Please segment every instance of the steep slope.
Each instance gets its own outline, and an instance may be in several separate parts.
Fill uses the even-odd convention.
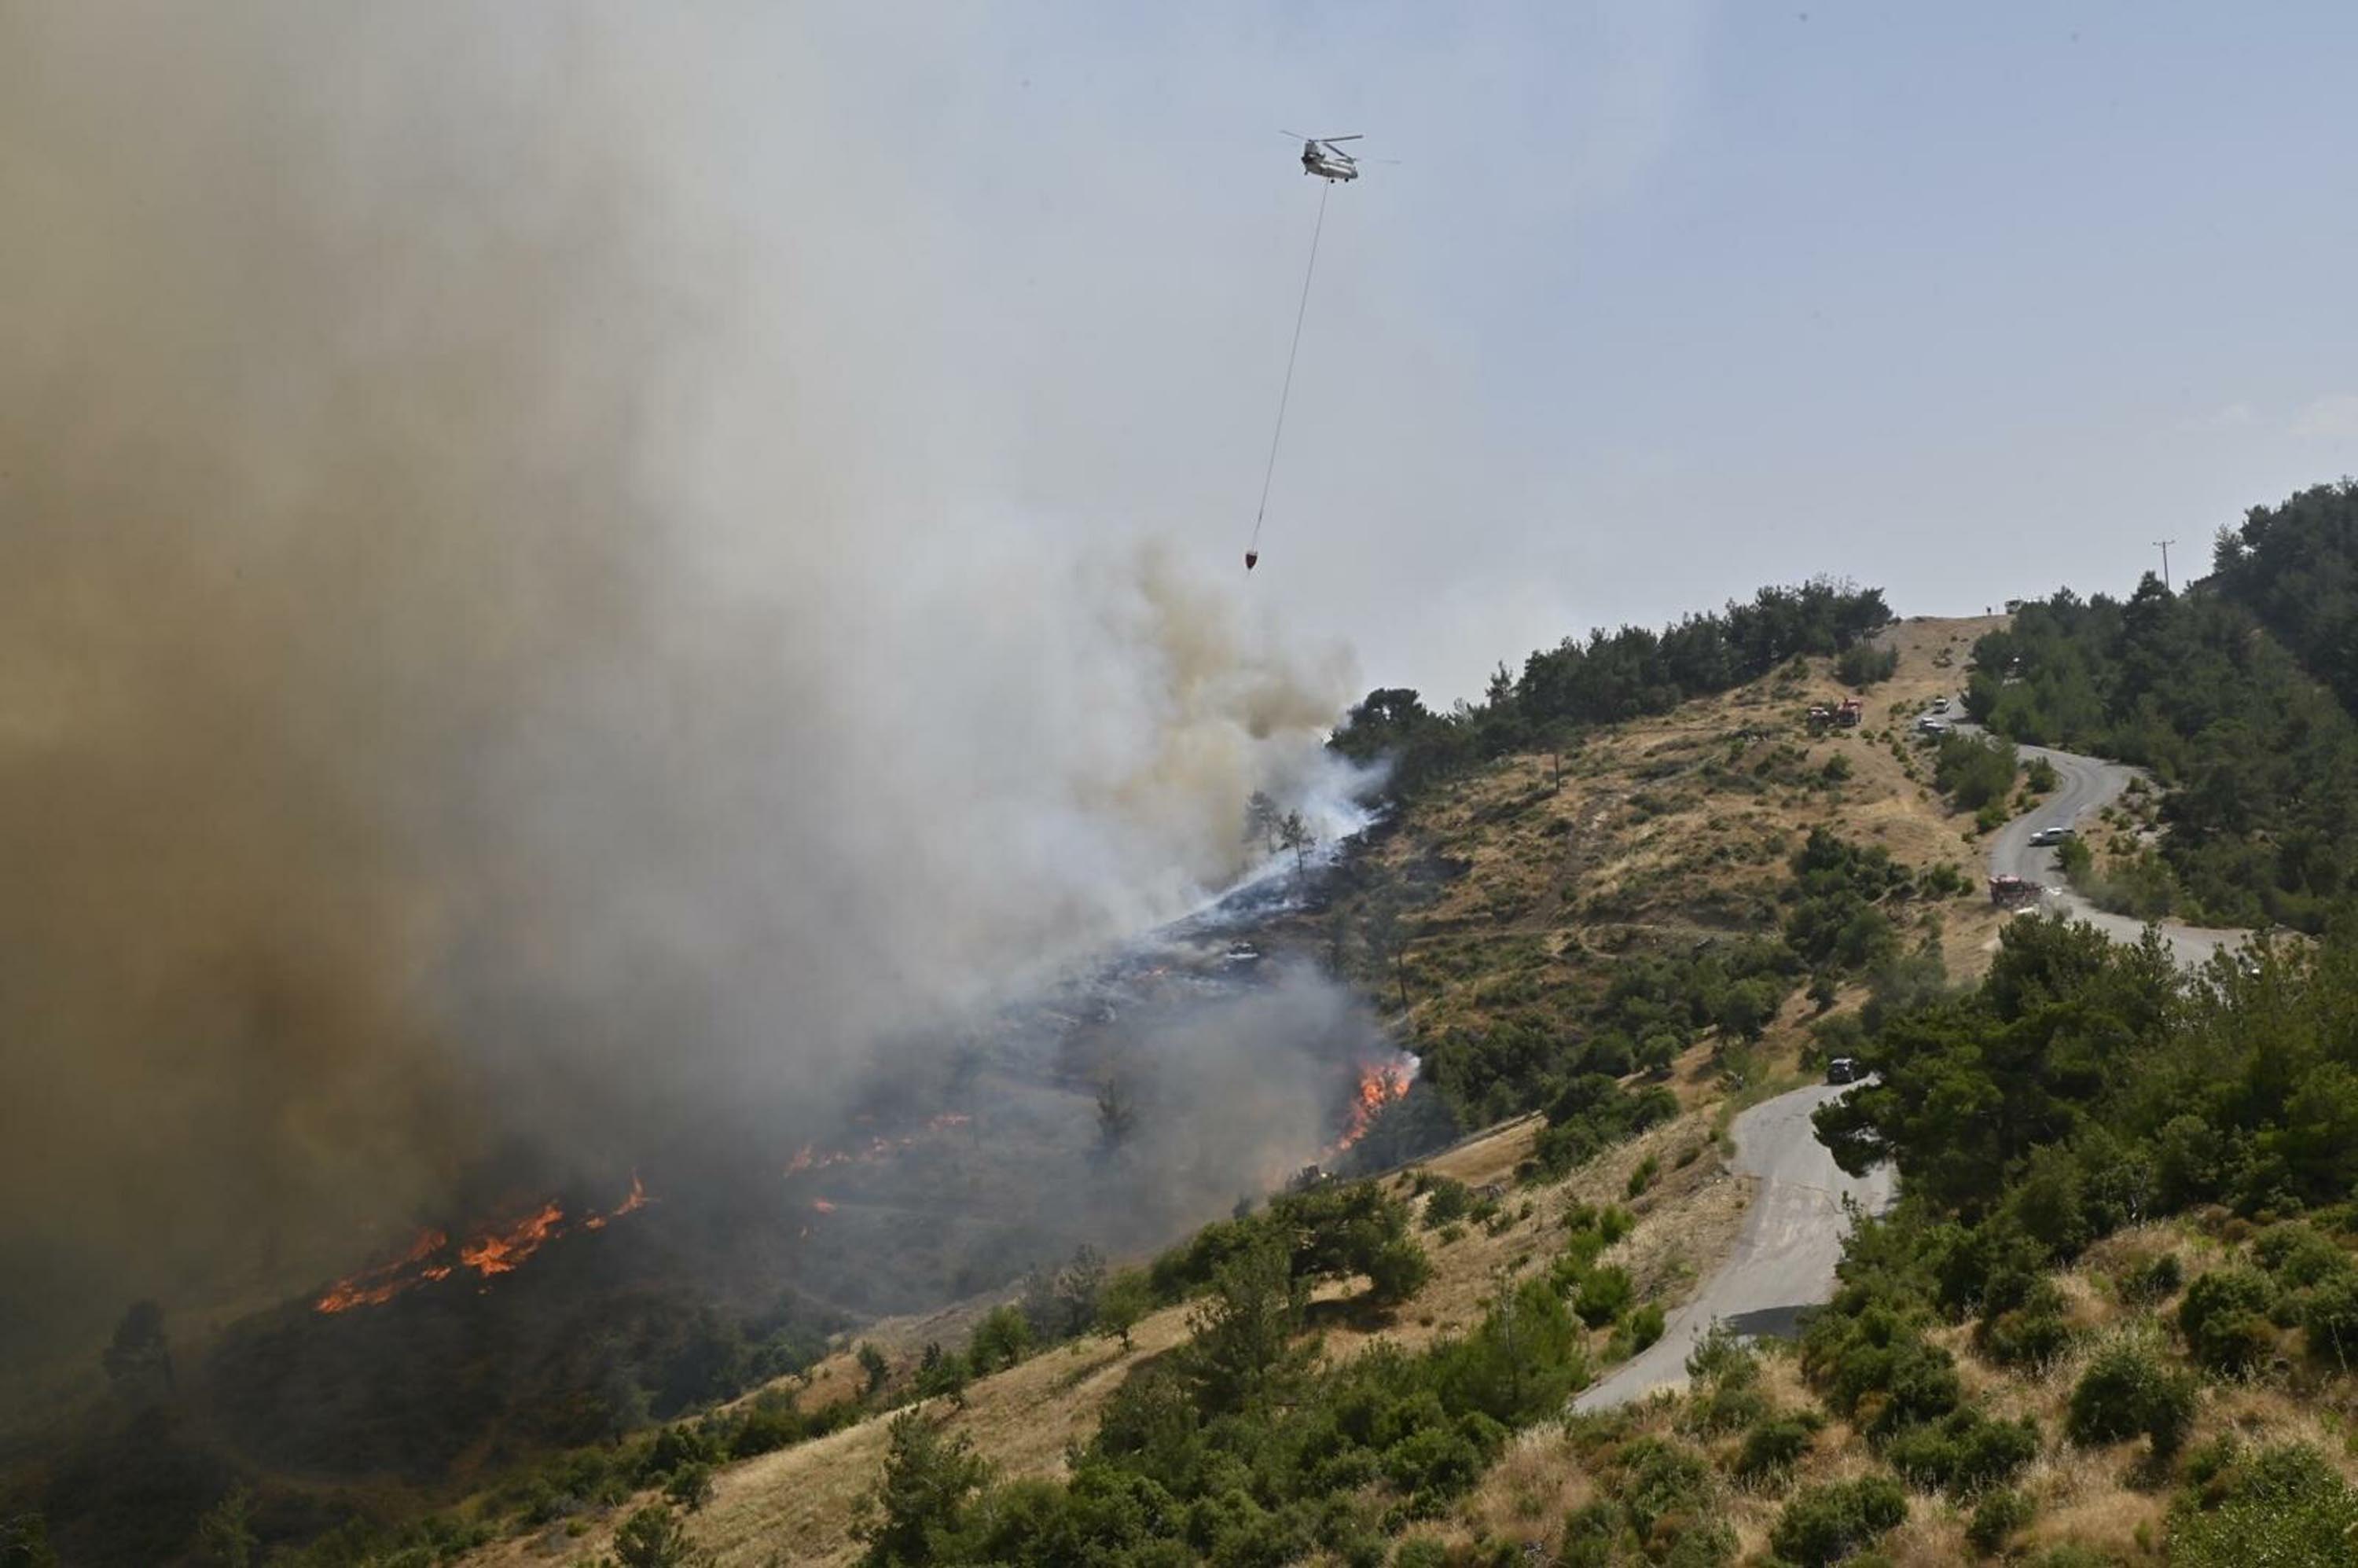
[[[1428,791],[1355,860],[1331,904],[1285,935],[1357,972],[1371,996],[1390,998],[1403,1039],[1445,1058],[1444,1039],[1531,1025],[1577,1033],[1615,972],[1634,957],[1775,935],[1789,860],[1813,827],[1884,849],[1909,876],[1958,868],[1949,892],[1893,905],[1911,941],[1930,938],[1955,973],[1978,969],[2000,924],[1981,894],[1970,822],[1945,806],[1888,739],[1890,728],[1959,683],[1963,650],[1992,622],[1918,620],[1885,632],[1898,670],[1867,696],[1872,719],[1856,731],[1810,735],[1801,710],[1836,691],[1825,661],[1799,661],[1747,687],[1589,735],[1571,756],[1519,753]],[[1628,1271],[1637,1298],[1673,1311],[1725,1258],[1744,1227],[1756,1181],[1729,1161],[1728,1115],[1801,1079],[1813,1006],[1793,993],[1748,1043],[1708,1027],[1682,1046],[1666,1076],[1681,1112],[1553,1181],[1530,1179],[1545,1119],[1521,1116],[1423,1162],[1432,1174],[1511,1189],[1493,1224],[1423,1232],[1433,1275],[1406,1307],[1375,1323],[1357,1314],[1324,1323],[1323,1353],[1336,1361],[1377,1336],[1411,1348],[1476,1326],[1507,1279],[1544,1268],[1579,1206],[1626,1203],[1635,1223],[1599,1260]],[[693,1534],[728,1563],[851,1562],[854,1502],[875,1483],[888,1449],[882,1413],[843,1431],[719,1470],[713,1500],[692,1519]],[[1179,1304],[1143,1318],[1127,1351],[1109,1339],[1077,1340],[968,1386],[962,1409],[932,1401],[946,1432],[968,1437],[1002,1476],[1055,1476],[1123,1380],[1184,1343],[1193,1308]],[[985,1303],[957,1312],[875,1325],[860,1338],[886,1351],[899,1388],[925,1344],[956,1345]],[[622,1509],[593,1524],[580,1518],[503,1543],[479,1560],[520,1563],[600,1547]],[[849,1343],[795,1393],[813,1409],[859,1386]],[[1390,902],[1401,930],[1395,961],[1367,935],[1376,905]],[[1835,1017],[1863,1000],[1864,988],[1845,980]]]

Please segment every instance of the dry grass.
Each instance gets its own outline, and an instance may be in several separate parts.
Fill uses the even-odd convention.
[[[1412,1030],[1486,1025],[1505,1007],[1574,1004],[1597,986],[1617,955],[1654,946],[1772,929],[1784,860],[1814,825],[1884,848],[1912,871],[1956,861],[1978,891],[1979,848],[1876,735],[1939,692],[1960,688],[1965,648],[1996,621],[1917,621],[1886,633],[1902,657],[1898,675],[1868,694],[1863,731],[1811,739],[1798,721],[1808,702],[1837,690],[1821,660],[1801,683],[1779,677],[1598,736],[1567,762],[1560,783],[1547,757],[1510,758],[1424,802],[1379,852],[1393,874],[1463,864],[1466,874],[1424,878],[1433,895],[1413,916]],[[1501,1281],[1552,1259],[1572,1203],[1628,1202],[1639,1223],[1607,1256],[1668,1308],[1722,1258],[1740,1227],[1747,1184],[1728,1175],[1712,1120],[1725,1093],[1704,1044],[1682,1058],[1671,1075],[1684,1114],[1544,1190],[1509,1192],[1498,1234],[1470,1225],[1449,1245],[1421,1229],[1435,1265],[1432,1282],[1384,1328],[1327,1327],[1324,1354],[1347,1358],[1380,1336],[1413,1347],[1476,1323]],[[826,1438],[726,1467],[692,1530],[726,1564],[849,1563],[854,1507],[882,1470],[887,1418],[875,1418]],[[1105,1401],[1141,1362],[1184,1341],[1189,1312],[1173,1307],[1139,1325],[1129,1352],[1099,1339],[1056,1349],[970,1387],[965,1409],[931,1409],[1009,1476],[1059,1475],[1067,1445],[1088,1435]],[[1524,1433],[1442,1533],[1552,1543],[1564,1516],[1592,1494],[1559,1429]],[[2127,1540],[2153,1510],[2123,1493],[2103,1456],[2067,1454],[2042,1461],[2037,1482],[2053,1504],[2040,1539]],[[866,1338],[905,1363],[925,1342],[960,1343],[991,1298],[865,1327],[796,1387],[806,1408],[849,1394],[861,1381],[851,1348]],[[1525,1118],[1433,1158],[1430,1168],[1474,1185],[1510,1182],[1539,1129]],[[1962,1559],[1962,1523],[1946,1505],[1922,1498],[1889,1548],[1898,1563],[1952,1563]],[[1970,896],[1940,906],[1944,953],[1960,976],[1984,968],[1998,923],[1983,900]],[[583,1535],[507,1541],[470,1560],[482,1563],[567,1563],[604,1549],[620,1509]],[[1723,1507],[1748,1552],[1763,1548],[1782,1495],[1730,1487]],[[1796,997],[1759,1045],[1768,1073],[1790,1073],[1813,1019]],[[1863,1449],[1837,1426],[1824,1434],[1802,1478],[1833,1480],[1870,1467]],[[1766,1384],[1789,1407],[1805,1399],[1790,1359],[1769,1358]],[[1650,1154],[1660,1162],[1657,1182],[1633,1202],[1625,1192],[1630,1172]],[[1849,760],[1850,778],[1829,787],[1812,781],[1835,755]],[[2052,1419],[2062,1394],[2047,1387],[2022,1400]],[[1640,1411],[1639,1429],[1668,1431],[1671,1406]]]

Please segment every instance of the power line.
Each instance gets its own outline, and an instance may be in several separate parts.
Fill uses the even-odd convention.
[[[2178,541],[2172,540],[2163,540],[2151,542],[2160,549],[2162,557],[2162,572],[2166,591],[2171,591],[2171,587],[2169,562],[2169,549]]]

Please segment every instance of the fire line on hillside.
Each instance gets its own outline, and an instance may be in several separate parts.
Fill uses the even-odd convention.
[[[336,1281],[313,1303],[315,1312],[330,1314],[382,1304],[421,1284],[444,1281],[462,1268],[473,1271],[483,1281],[516,1271],[545,1245],[576,1228],[592,1232],[654,1203],[634,1172],[629,1194],[612,1211],[589,1213],[575,1225],[568,1225],[563,1206],[552,1197],[519,1218],[499,1225],[478,1226],[453,1250],[449,1233],[438,1227],[426,1227],[399,1256]]]

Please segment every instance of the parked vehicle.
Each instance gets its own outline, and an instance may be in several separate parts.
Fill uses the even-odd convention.
[[[1998,875],[1990,878],[1987,883],[1992,904],[2004,908],[2036,903],[2044,894],[2044,888],[2014,875]]]
[[[2043,827],[2034,832],[2028,842],[2032,847],[2046,847],[2058,845],[2074,837],[2074,831],[2071,827],[2059,825]]]
[[[1833,1058],[1828,1064],[1827,1083],[1836,1085],[1848,1084],[1855,1081],[1863,1076],[1859,1064],[1853,1058],[1844,1056]]]
[[[1951,703],[1949,697],[1943,696],[1934,698],[1931,706],[1933,712],[1945,714],[1950,710]]]

